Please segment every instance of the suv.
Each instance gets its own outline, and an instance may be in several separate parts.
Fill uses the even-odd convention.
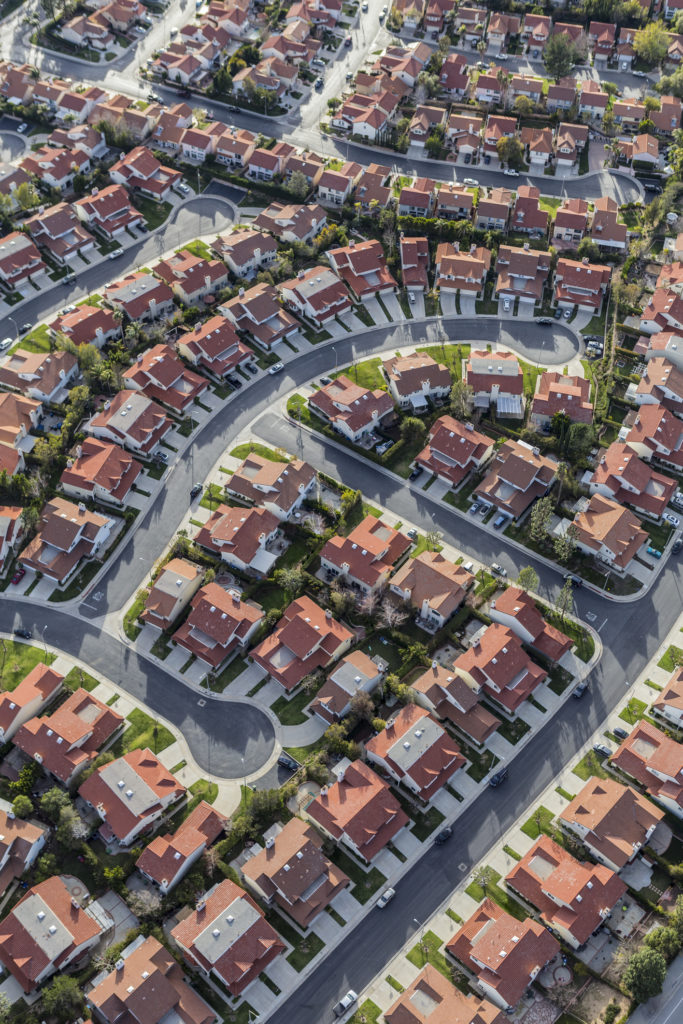
[[[571,573],[566,573],[563,577],[564,582],[571,581],[573,586],[579,588],[583,586],[583,580],[582,578]]]
[[[505,515],[501,514],[494,520],[493,525],[494,530],[500,530],[504,526],[507,521],[508,517]]]
[[[576,699],[580,699],[588,690],[588,682],[584,681],[579,683],[572,692],[572,696]]]
[[[343,998],[334,1006],[333,1011],[336,1017],[340,1017],[349,1010],[358,999],[357,993],[350,989]]]
[[[506,780],[508,773],[508,768],[503,768],[493,775],[489,780],[489,786],[492,788],[496,788],[502,784]]]
[[[434,841],[436,845],[442,845],[450,839],[453,833],[452,827],[448,826],[439,832]]]
[[[200,483],[195,483],[191,489],[190,494],[190,498],[193,499],[202,493],[203,489],[203,485]]]

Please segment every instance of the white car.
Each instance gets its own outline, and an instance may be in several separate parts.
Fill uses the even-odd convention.
[[[503,173],[507,176],[514,177],[518,177],[520,173],[516,170],[511,168],[506,168]]]
[[[343,998],[334,1006],[333,1011],[336,1017],[340,1017],[350,1009],[358,999],[358,995],[353,990],[349,990]]]
[[[662,519],[666,521],[676,528],[680,527],[680,519],[672,513],[666,512],[662,514]]]
[[[182,193],[186,195],[189,194],[190,190],[189,186],[184,182],[181,182],[178,187]]]
[[[66,315],[76,310],[76,306],[72,304],[65,306],[60,312],[60,315]]]
[[[376,906],[381,909],[382,909],[392,900],[395,895],[395,889],[391,888],[387,888],[382,894],[377,901]]]
[[[280,372],[284,369],[284,365],[281,361],[268,368],[268,373],[272,375],[276,374]]]
[[[113,260],[122,256],[124,252],[123,248],[118,248],[109,253],[108,259]]]
[[[464,185],[472,187],[478,187],[479,183],[477,179],[466,177],[463,180]]]
[[[505,298],[503,301],[503,308],[505,312],[509,312],[511,307],[511,303],[509,298]]]
[[[28,129],[28,124],[26,123],[22,123],[17,127],[17,132],[22,134],[26,132]]]
[[[12,338],[4,338],[0,343],[0,352],[6,351],[12,344]]]

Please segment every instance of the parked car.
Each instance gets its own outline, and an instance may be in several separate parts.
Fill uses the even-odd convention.
[[[375,450],[378,455],[382,455],[388,451],[393,445],[392,441],[388,440],[381,443],[377,445]]]
[[[471,161],[472,157],[470,153],[466,153],[464,156],[464,162],[466,165],[471,163]]]
[[[279,766],[286,768],[290,770],[295,771],[300,767],[297,761],[288,755],[283,752],[278,758],[277,762]]]
[[[318,91],[322,90],[324,85],[324,82],[322,77],[318,77],[315,82],[315,89]]]
[[[21,333],[24,334],[30,331],[32,327],[32,326],[29,322],[22,324],[21,329]]]
[[[638,70],[634,70],[632,73],[634,77],[642,78],[646,78],[646,73],[643,71]]]
[[[257,374],[258,370],[257,366],[252,363],[246,363],[245,366],[246,370],[250,372],[250,373],[254,375]]]
[[[501,514],[494,520],[493,525],[494,530],[500,530],[504,526],[507,521],[508,517],[505,515]]]
[[[502,784],[506,780],[508,773],[507,767],[500,770],[492,776],[489,780],[489,787],[496,788]]]
[[[18,126],[17,131],[18,133],[23,134],[27,132],[28,128],[29,127],[27,123],[23,122]]]
[[[352,47],[352,37],[349,35],[347,35],[344,40],[344,46],[348,48]]]
[[[407,536],[411,538],[413,540],[417,540],[418,536],[418,531],[414,528],[410,528],[412,529],[407,530]]]
[[[503,173],[507,176],[514,177],[518,177],[520,173],[516,170],[512,168],[506,168]]]
[[[491,162],[491,158],[490,154],[484,154],[483,161],[484,159],[484,164],[488,166]]]
[[[340,1017],[350,1009],[357,1000],[358,996],[353,990],[349,990],[343,998],[334,1006],[333,1011],[336,1017]]]
[[[228,382],[232,387],[236,389],[240,389],[243,385],[243,383],[241,379],[232,375],[231,377],[228,377]]]
[[[4,338],[0,343],[0,353],[8,350],[14,341],[10,338]]]
[[[554,315],[554,320],[558,320],[562,319],[562,310],[558,308],[558,309],[555,310]]]
[[[184,195],[188,195],[190,192],[190,188],[185,182],[181,182],[178,186],[179,189]]]
[[[109,253],[108,259],[113,260],[123,256],[124,251],[123,248],[118,248]]]
[[[324,386],[328,385],[332,383],[332,379],[328,376],[321,376],[320,381],[321,385]]]
[[[644,187],[646,191],[657,194],[662,194],[662,186],[658,184],[654,183],[645,183]]]
[[[588,689],[588,683],[584,681],[578,684],[572,692],[572,696],[576,699],[579,699],[584,696]]]
[[[409,480],[414,480],[418,478],[422,474],[423,470],[421,466],[415,466],[411,472],[409,476]]]
[[[11,582],[13,585],[17,585],[23,578],[27,572],[23,566],[19,567],[12,577]]]
[[[680,527],[680,519],[676,516],[668,512],[664,512],[662,515],[662,519],[666,521],[676,528]]]
[[[545,326],[552,325],[553,321],[551,317],[542,317],[537,320],[538,325],[543,325]]]
[[[168,462],[168,456],[166,452],[162,450],[155,452],[153,457],[156,461],[164,463],[164,464]]]
[[[603,759],[607,758],[611,756],[611,750],[603,744],[598,743],[593,746],[593,750],[599,757]]]
[[[13,634],[19,638],[28,639],[32,639],[33,634],[30,630],[23,628],[17,628],[13,630]]]
[[[320,58],[313,58],[311,61],[311,66],[323,68],[326,66],[324,60]]]
[[[507,577],[507,571],[501,566],[497,563],[491,563],[491,571],[496,575],[503,578]]]
[[[503,303],[503,309],[505,312],[509,312],[511,308],[511,302],[510,298],[504,298]]]
[[[569,320],[572,314],[572,309],[565,309],[563,313],[564,318],[568,320]]]
[[[200,483],[195,483],[191,489],[190,494],[190,498],[193,499],[202,493],[203,489],[203,485]]]
[[[450,839],[453,833],[452,827],[448,826],[438,833],[434,841],[436,845],[442,845]]]
[[[476,502],[473,502],[469,509],[469,514],[474,515],[478,514],[479,508],[479,503],[475,501]]]
[[[674,542],[671,550],[673,554],[678,554],[683,546],[683,541],[679,536]]]
[[[478,180],[470,177],[463,178],[463,183],[468,186],[473,187],[478,187],[479,185]]]
[[[280,372],[284,369],[284,364],[281,362],[277,362],[268,368],[268,373],[272,375],[276,374]]]
[[[350,71],[347,71],[345,75],[345,79],[347,82],[352,80],[353,76],[353,72],[349,70]]]
[[[484,516],[488,514],[492,507],[486,502],[481,502],[479,509],[479,515]]]
[[[563,578],[565,582],[570,581],[574,587],[578,588],[583,586],[583,579],[575,574],[570,573],[566,573]]]
[[[365,1],[361,4],[361,11],[365,14],[368,10],[368,4],[367,0],[363,0]]]
[[[391,888],[387,888],[381,895],[377,901],[376,906],[381,909],[382,909],[392,900],[395,895],[395,889]]]
[[[659,550],[651,546],[647,547],[647,553],[656,558],[656,559],[660,559],[662,556],[662,552]]]
[[[628,738],[629,732],[623,728],[618,726],[611,729],[612,733],[620,739],[624,740]]]

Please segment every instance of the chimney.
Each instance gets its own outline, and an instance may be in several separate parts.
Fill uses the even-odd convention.
[[[332,612],[328,609],[326,609],[325,614],[325,616],[327,621],[331,621],[332,619]]]
[[[523,246],[525,251],[527,251],[527,253],[530,249],[530,246],[528,241],[525,241]]]

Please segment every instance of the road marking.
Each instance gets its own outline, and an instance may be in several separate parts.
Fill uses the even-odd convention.
[[[203,699],[199,699],[197,703],[199,707],[204,707],[206,704],[206,700],[202,698]]]
[[[595,613],[591,612],[586,612],[584,616],[586,620],[590,622],[594,622],[596,620],[597,616]]]
[[[608,617],[607,616],[599,627],[597,627],[597,632],[600,633],[600,632],[607,622],[608,621]]]
[[[468,866],[466,863],[462,862],[458,864],[458,869],[462,872],[466,871]]]

